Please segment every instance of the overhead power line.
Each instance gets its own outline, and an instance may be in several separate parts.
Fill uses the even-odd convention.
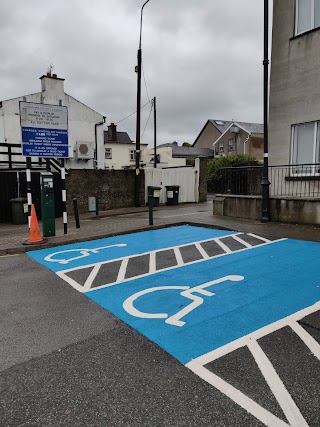
[[[143,131],[140,139],[142,139],[147,126],[151,115],[151,113],[153,109],[153,102],[151,102],[151,107],[147,121]],[[152,99],[151,101],[153,101]]]
[[[136,111],[132,113],[126,117],[117,122],[116,124],[118,124],[123,121],[135,114],[138,112]],[[152,101],[150,100],[140,108],[140,110],[150,103]]]
[[[147,85],[144,72],[143,61],[142,63],[142,67],[143,77],[145,85],[147,97],[150,102],[150,97],[149,97]]]

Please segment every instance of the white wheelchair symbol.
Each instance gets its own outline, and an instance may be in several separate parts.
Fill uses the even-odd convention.
[[[69,262],[89,256],[90,254],[94,254],[98,253],[102,250],[114,247],[124,247],[128,245],[126,244],[113,244],[115,245],[110,245],[96,248],[88,249],[71,249],[63,251],[56,252],[46,256],[44,259],[46,261],[53,262],[57,262],[61,264],[68,264]],[[64,258],[60,258],[59,255],[63,255],[64,254],[69,254]],[[80,254],[80,255],[72,257],[73,254]],[[58,259],[54,257],[58,255]],[[68,256],[71,255],[71,257]]]
[[[234,282],[241,281],[245,278],[239,275],[229,275],[216,280],[211,281],[204,284],[193,287],[187,286],[167,286],[153,287],[136,293],[125,300],[122,307],[130,314],[135,317],[150,319],[161,318],[166,319],[164,323],[180,327],[184,326],[186,322],[182,321],[181,319],[198,307],[204,302],[203,298],[194,294],[196,293],[210,297],[216,294],[206,290],[206,288],[226,281],[230,281]],[[134,307],[133,303],[142,296],[156,291],[175,290],[181,290],[180,295],[189,299],[193,301],[192,302],[175,314],[171,316],[166,313],[147,313],[140,311]]]

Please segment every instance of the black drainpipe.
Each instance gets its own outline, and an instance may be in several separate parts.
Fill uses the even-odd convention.
[[[95,124],[95,153],[94,157],[95,169],[97,169],[97,126],[101,126],[101,125],[105,124],[106,118],[107,117],[103,116],[103,121],[100,122]]]

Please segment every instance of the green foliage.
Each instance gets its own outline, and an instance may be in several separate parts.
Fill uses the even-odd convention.
[[[182,146],[187,147],[192,147],[192,144],[188,143],[189,142],[184,142],[182,145]]]
[[[220,169],[223,168],[230,167],[253,166],[257,166],[262,164],[256,158],[247,154],[237,154],[239,155],[234,155],[219,157],[213,159],[208,162],[207,176],[208,190],[209,192],[213,192],[218,191],[220,178]]]

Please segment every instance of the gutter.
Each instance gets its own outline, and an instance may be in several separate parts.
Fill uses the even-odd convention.
[[[94,161],[95,169],[97,169],[98,156],[97,155],[98,146],[97,141],[97,126],[101,126],[101,125],[105,124],[106,120],[106,116],[103,116],[103,121],[99,122],[95,124],[95,148]]]

